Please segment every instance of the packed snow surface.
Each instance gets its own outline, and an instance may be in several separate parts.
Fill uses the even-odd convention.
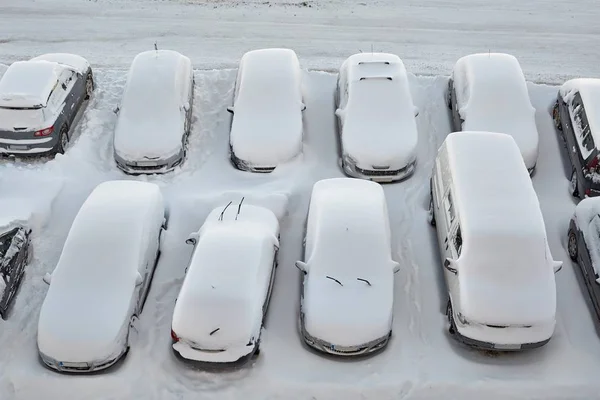
[[[532,325],[554,319],[556,307],[556,287],[552,260],[548,258],[546,231],[537,196],[519,153],[519,149],[511,136],[505,134],[482,132],[457,132],[448,136],[445,141],[453,183],[452,188],[453,204],[459,217],[463,241],[462,252],[457,261],[461,311],[465,318],[484,324],[501,325]]]
[[[48,53],[33,58],[29,61],[46,61],[53,62],[69,66],[80,74],[84,74],[90,67],[89,62],[84,58],[80,56],[75,54],[63,53]]]
[[[124,350],[123,335],[127,333],[127,327],[137,301],[135,297],[137,283],[141,281],[145,266],[148,246],[157,241],[159,236],[149,239],[147,234],[163,224],[164,212],[163,198],[157,185],[152,183],[128,181],[112,181],[100,184],[90,195],[79,210],[67,237],[58,264],[53,272],[49,289],[41,307],[38,328],[38,345],[40,353],[57,361],[80,362],[93,362],[110,360]]]
[[[0,107],[13,108],[36,108],[45,107],[49,96],[58,81],[58,77],[64,68],[55,63],[46,61],[20,61],[12,64],[5,73],[0,81]]]
[[[233,106],[234,113],[231,125],[230,140],[231,147],[236,157],[252,166],[265,167],[275,167],[282,163],[289,161],[302,151],[303,126],[302,75],[298,59],[294,51],[289,49],[261,49],[248,52],[241,58]]]
[[[412,100],[406,70],[403,63],[398,56],[384,53],[361,53],[349,57],[340,68],[340,91],[344,91],[348,85],[347,104],[341,109],[342,127],[341,137],[343,152],[356,160],[358,166],[365,169],[371,169],[375,166],[387,166],[392,170],[401,169],[415,160],[418,140],[418,133],[415,118],[416,110]]]
[[[272,211],[260,206],[232,204],[219,206],[211,212],[203,225],[174,310],[172,329],[183,342],[175,343],[173,347],[185,357],[201,361],[220,362],[233,362],[254,350],[254,340],[259,338],[263,315],[262,310],[267,294],[274,261],[275,249],[278,245],[279,223]],[[194,347],[204,350],[224,350],[219,353],[192,350],[186,342],[192,342]]]
[[[65,155],[52,160],[0,160],[0,185],[19,213],[47,223],[33,234],[34,255],[10,317],[0,328],[0,390],[2,400],[64,399],[66,392],[72,400],[247,399],[390,400],[395,399],[580,400],[598,399],[600,384],[594,372],[600,369],[600,343],[586,289],[582,286],[578,267],[571,263],[566,252],[566,235],[576,200],[568,193],[570,166],[549,114],[559,87],[528,83],[541,142],[537,170],[532,180],[541,204],[553,256],[566,263],[557,275],[557,326],[551,342],[538,350],[506,354],[483,353],[460,346],[447,333],[446,305],[448,299],[434,231],[427,222],[429,179],[437,149],[451,129],[444,98],[451,69],[460,56],[491,49],[516,55],[529,81],[562,84],[567,78],[597,76],[600,53],[592,51],[599,28],[600,8],[595,0],[582,0],[576,4],[546,0],[485,2],[472,0],[422,1],[310,0],[303,4],[280,0],[213,1],[3,0],[0,5],[0,62],[7,64],[48,52],[69,52],[85,56],[93,65],[98,88],[74,130],[74,138]],[[194,114],[188,161],[170,175],[134,178],[158,183],[169,206],[169,223],[153,283],[144,310],[131,333],[131,350],[121,364],[101,375],[74,377],[49,372],[37,360],[36,337],[38,316],[47,288],[40,278],[54,269],[76,213],[93,188],[102,181],[126,178],[113,161],[114,108],[121,98],[131,60],[138,52],[152,49],[156,40],[159,48],[175,49],[193,60],[196,82]],[[421,111],[416,123],[419,130],[418,165],[412,178],[384,188],[390,212],[393,257],[403,266],[396,276],[393,336],[385,351],[375,357],[343,362],[313,354],[304,347],[297,329],[301,276],[293,263],[302,258],[302,238],[312,186],[319,179],[344,176],[339,168],[333,99],[339,65],[352,53],[372,50],[399,54],[408,69],[412,99]],[[212,209],[231,200],[231,193],[246,195],[272,209],[281,220],[281,249],[273,296],[261,342],[261,354],[249,368],[231,373],[202,372],[188,366],[173,357],[170,333],[173,310],[193,248],[185,243],[189,233],[198,229]],[[277,46],[295,49],[302,63],[305,91],[305,156],[266,176],[236,171],[227,156],[230,115],[224,110],[231,105],[239,59],[248,50]],[[281,194],[290,199],[284,209]]]
[[[459,113],[464,121],[462,130],[469,131],[483,131],[504,133],[512,136],[518,145],[528,170],[535,167],[538,155],[539,137],[535,120],[535,109],[531,104],[525,78],[518,60],[512,55],[501,53],[480,53],[466,56],[458,60],[452,74],[459,109]]]
[[[130,68],[125,89],[120,107],[114,135],[114,144],[116,153],[127,161],[138,161],[147,158],[157,158],[166,159],[179,153],[182,149],[186,111],[183,106],[188,102],[192,83],[192,67],[190,59],[172,50],[153,50],[140,53],[134,59]]]
[[[306,256],[307,272],[304,282],[304,296],[302,307],[305,317],[305,329],[312,336],[338,346],[358,346],[387,336],[391,329],[394,295],[394,263],[391,252],[389,220],[383,188],[378,183],[349,178],[321,180],[314,185],[309,210],[306,243]]]

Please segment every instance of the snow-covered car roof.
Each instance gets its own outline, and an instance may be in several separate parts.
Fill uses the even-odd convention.
[[[152,183],[133,181],[110,181],[98,185],[83,204],[73,222],[57,265],[52,274],[50,286],[40,312],[38,328],[38,346],[42,353],[59,361],[84,362],[103,360],[112,354],[118,344],[118,339],[128,325],[136,283],[140,279],[138,268],[144,255],[143,249],[148,236],[144,233],[149,228],[151,218],[164,218],[164,203],[159,187]]]
[[[265,298],[262,294],[267,292],[260,282],[269,282],[265,274],[270,274],[273,262],[273,246],[278,246],[279,223],[273,212],[263,207],[251,205],[242,205],[238,212],[238,204],[232,204],[223,212],[225,206],[215,208],[209,215],[199,232],[199,237],[183,284],[175,308],[172,327],[179,337],[190,340],[208,350],[228,350],[232,347],[244,347],[254,333],[258,331],[262,318],[262,308]]]
[[[548,246],[545,225],[537,196],[517,145],[511,136],[499,133],[479,132],[458,132],[448,135],[442,146],[446,146],[453,184],[451,193],[453,206],[459,216],[462,241],[462,250],[457,262],[462,313],[467,317],[482,323],[493,319],[496,324],[505,319],[512,324],[527,324],[537,321],[546,321],[555,314],[555,287],[553,263]],[[511,293],[510,299],[497,301],[503,288]],[[529,307],[524,307],[517,302],[526,302]]]
[[[389,166],[399,163],[403,166],[415,160],[418,135],[415,114],[416,109],[413,103],[405,67],[401,59],[396,55],[384,53],[360,53],[351,56],[343,63],[340,72],[341,81],[346,78],[349,84],[348,95],[348,102],[342,112],[344,119],[342,141],[344,151],[356,160],[357,164],[370,168],[374,166]]]
[[[30,59],[30,61],[46,61],[58,63],[69,67],[73,69],[80,74],[84,74],[90,67],[89,62],[84,58],[78,55],[67,53],[47,53]]]
[[[579,93],[584,104],[586,115],[594,141],[594,142],[598,148],[600,145],[600,113],[596,111],[600,106],[600,79],[588,78],[579,78],[575,79],[572,79],[564,83],[560,88],[560,94],[566,102],[570,102],[574,93],[578,92]]]
[[[10,66],[0,80],[0,107],[19,108],[38,108],[45,107],[52,91],[58,83],[58,78],[64,69],[61,65],[53,62],[43,61],[19,61],[10,65]]]
[[[130,67],[115,129],[114,144],[116,153],[128,161],[159,157],[164,158],[177,154],[181,151],[186,111],[183,107],[187,102],[191,90],[193,71],[190,59],[177,52],[169,50],[153,50],[139,53],[134,59]]]
[[[303,126],[302,115],[303,99],[301,86],[302,73],[295,51],[287,49],[261,49],[245,53],[241,60],[236,85],[236,97],[234,101],[234,113],[231,129],[230,140],[233,150],[238,158],[253,165],[264,166],[275,166],[296,156],[301,151]]]
[[[481,131],[505,133],[511,135],[517,143],[528,168],[533,168],[536,163],[538,154],[539,136],[535,120],[535,109],[531,103],[526,80],[518,60],[512,55],[501,53],[478,53],[459,58],[453,70],[454,87],[460,114],[464,122],[462,130],[469,131]]]
[[[303,303],[306,330],[313,336],[340,346],[360,345],[385,336],[390,330],[393,302],[394,268],[396,264],[392,259],[389,221],[384,191],[380,184],[366,180],[346,178],[334,178],[319,181],[313,187],[309,209],[306,250],[308,271]]]

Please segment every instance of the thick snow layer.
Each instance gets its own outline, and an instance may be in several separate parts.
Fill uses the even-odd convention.
[[[265,208],[243,204],[240,208],[239,203],[219,206],[211,212],[203,225],[174,310],[172,329],[184,343],[175,343],[174,348],[191,359],[215,362],[232,362],[253,351],[255,341],[259,337],[263,317],[262,308],[267,295],[273,266],[275,246],[278,246],[279,223],[274,213]],[[225,350],[219,353],[198,351],[190,351],[188,343],[201,350]]]
[[[172,50],[153,50],[138,54],[133,61],[128,74],[128,78],[122,100],[114,135],[114,146],[117,154],[127,161],[139,161],[156,158],[164,160],[181,152],[186,112],[183,106],[188,102],[189,94],[192,89],[192,68],[190,59]]]
[[[49,96],[54,87],[63,68],[56,63],[45,61],[20,61],[11,64],[0,80],[0,107],[21,108],[34,108],[45,107]]]
[[[556,307],[556,288],[552,260],[548,258],[546,230],[538,199],[515,142],[508,134],[481,132],[458,132],[448,136],[445,142],[453,183],[452,193],[454,206],[459,216],[463,241],[462,252],[457,261],[461,312],[466,319],[481,323],[496,325],[533,325],[554,319]]]
[[[80,362],[97,362],[111,360],[125,349],[124,339],[136,301],[136,282],[144,271],[148,249],[158,237],[158,229],[162,224],[164,216],[163,199],[158,186],[151,183],[128,181],[113,181],[100,184],[88,197],[75,217],[56,267],[53,272],[50,286],[40,311],[37,340],[40,353],[57,361]],[[156,237],[148,238],[154,232]]]
[[[579,92],[584,105],[589,126],[596,147],[600,146],[600,117],[599,113],[595,111],[600,104],[600,79],[581,78],[579,79],[573,79],[566,82],[560,87],[560,91],[561,95],[566,102],[570,104],[575,93]],[[581,138],[576,135],[583,155],[591,153],[584,148],[580,143]]]
[[[512,55],[501,53],[481,53],[463,57],[458,60],[453,71],[453,77],[459,112],[463,121],[463,131],[483,131],[505,133],[511,135],[516,141],[528,169],[535,167],[538,155],[539,137],[535,120],[535,110],[531,104],[526,82],[518,60]]]
[[[66,53],[48,53],[33,58],[29,61],[46,61],[58,63],[68,66],[77,71],[78,73],[83,74],[90,68],[89,62],[84,58],[78,55]]]
[[[375,166],[388,166],[391,170],[401,169],[415,160],[418,140],[417,126],[415,120],[415,107],[412,100],[406,70],[403,63],[398,56],[384,53],[361,53],[349,57],[340,68],[340,91],[344,91],[347,84],[348,90],[347,104],[341,108],[339,113],[343,122],[341,136],[343,152],[356,160],[357,166],[366,169],[371,169]]]
[[[294,51],[289,49],[262,49],[248,52],[241,58],[233,106],[234,112],[231,126],[230,139],[231,148],[236,157],[252,166],[261,167],[275,167],[296,157],[302,150],[303,126],[302,107],[302,75],[298,59]]]
[[[304,296],[302,307],[305,317],[305,329],[312,336],[338,346],[357,346],[382,338],[390,332],[394,299],[394,263],[391,256],[390,231],[384,192],[380,185],[373,182],[348,178],[321,180],[314,185],[309,208],[306,242],[306,262],[308,272],[304,281]]]

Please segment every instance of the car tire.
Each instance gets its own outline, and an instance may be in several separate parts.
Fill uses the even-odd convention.
[[[568,235],[568,244],[567,248],[569,256],[570,257],[572,261],[577,261],[578,251],[577,238],[575,232],[571,229],[570,228]]]
[[[60,131],[59,135],[58,142],[56,149],[56,153],[64,154],[66,150],[66,148],[69,142],[68,131],[68,127],[64,124]]]
[[[91,72],[89,72],[86,79],[85,90],[86,88],[86,93],[84,99],[86,100],[90,99],[90,98],[95,87],[93,76]]]
[[[563,131],[562,124],[560,118],[559,104],[557,100],[555,104],[553,107],[552,113],[553,121],[555,126],[559,131]]]
[[[573,197],[579,197],[579,192],[578,188],[577,175],[575,170],[573,170],[570,182],[570,191]]]
[[[449,324],[449,328],[448,330],[451,335],[453,335],[456,333],[455,324],[453,316],[453,310],[451,302],[449,298],[447,305],[447,311],[446,311],[448,319]]]

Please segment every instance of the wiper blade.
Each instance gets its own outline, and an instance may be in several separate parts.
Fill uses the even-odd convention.
[[[343,286],[343,284],[338,280],[330,276],[327,276],[325,277],[334,281],[340,285],[341,286]]]
[[[211,336],[215,333],[221,329],[219,328],[214,329],[216,330],[211,331],[209,335]]]
[[[362,281],[368,284],[368,286],[372,286],[370,282],[368,280],[361,278],[357,278],[357,280]]]

